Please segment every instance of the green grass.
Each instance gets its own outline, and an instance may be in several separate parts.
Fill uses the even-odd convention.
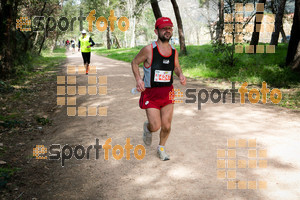
[[[95,52],[99,55],[105,56],[109,58],[110,58],[127,62],[131,62],[138,53],[142,48],[141,46],[138,47],[130,48],[112,49],[110,50],[102,48],[95,48],[94,52]]]
[[[4,81],[0,81],[0,127],[9,128],[20,126],[25,123],[21,119],[24,111],[17,106],[17,102],[22,105],[23,100],[35,92],[33,85],[37,86],[41,83],[44,83],[49,81],[53,82],[57,81],[47,74],[47,73],[51,71],[55,72],[58,66],[62,65],[66,58],[65,49],[57,49],[52,52],[48,50],[42,51],[42,56],[37,56],[30,58],[25,58],[29,60],[23,65],[17,66],[17,72],[16,76],[8,80]],[[47,118],[38,117],[36,120],[38,123],[44,125],[49,124],[52,122]]]
[[[3,165],[1,165],[0,168],[0,188],[1,188],[5,187],[6,184],[11,177],[12,176],[13,176],[15,172],[16,172],[21,169],[19,168],[14,168],[7,164]],[[6,153],[7,149],[6,147],[0,147],[0,155],[1,157]]]
[[[279,105],[285,107],[295,109],[300,109],[300,91],[298,91],[300,87],[300,74],[294,72],[289,68],[284,66],[288,44],[279,44],[276,48],[273,54],[266,53],[260,54],[248,54],[244,53],[240,54],[233,54],[237,61],[233,67],[226,64],[227,57],[224,53],[214,54],[212,45],[208,44],[207,45],[197,46],[188,45],[187,48],[188,56],[179,56],[179,61],[184,74],[188,77],[195,78],[213,78],[219,81],[223,81],[224,80],[232,82],[248,82],[249,85],[254,84],[260,86],[264,80],[268,84],[268,88],[273,87],[284,89],[285,88],[297,88],[293,91],[284,93],[282,101]],[[132,61],[142,47],[136,47],[134,48],[127,48],[107,50],[108,49],[99,48],[95,50],[97,54],[111,58],[128,62]],[[180,46],[175,46],[178,51],[180,50]]]
[[[235,66],[230,66],[223,63],[224,55],[212,53],[212,49],[211,45],[195,46],[188,46],[187,48],[189,55],[180,57],[180,63],[184,72],[187,76],[195,78],[199,77],[210,78],[219,78],[231,81],[245,82],[246,81],[251,84],[261,84],[264,80],[270,85],[274,87],[290,87],[296,84],[299,84],[300,80],[299,75],[294,73],[288,67],[284,67],[287,48],[287,44],[280,44],[276,49],[276,53],[270,54],[265,53],[263,54],[236,54],[234,55],[237,60]]]
[[[32,64],[36,66],[40,66],[37,68],[42,72],[53,70],[59,65],[61,65],[64,60],[65,60],[66,56],[65,54],[66,50],[65,48],[59,48],[61,49],[56,49],[52,52],[51,52],[48,50],[43,51],[41,55],[42,56],[37,57],[37,59],[34,59]]]
[[[37,123],[43,125],[51,124],[52,122],[53,121],[48,118],[42,117],[41,117],[37,115],[35,117]]]
[[[235,54],[235,58],[237,59],[235,66],[231,66],[224,64],[224,55],[221,53],[214,55],[212,45],[195,46],[187,46],[188,55],[179,57],[180,64],[185,75],[192,78],[213,78],[224,79],[230,81],[247,82],[250,84],[260,84],[264,81],[273,87],[284,87],[289,88],[300,83],[300,76],[284,66],[287,49],[287,44],[279,44],[274,54],[245,54],[247,53],[239,54]],[[96,49],[95,52],[100,55],[106,56],[110,58],[130,62],[136,55],[142,47],[137,47],[133,48],[127,48],[107,50],[108,49]],[[175,47],[179,50],[179,46]]]
[[[9,93],[14,92],[13,100],[17,100],[21,98],[23,93],[32,92],[24,87],[31,79],[38,76],[38,75],[42,75],[50,71],[55,71],[58,66],[62,65],[66,58],[65,52],[65,48],[61,48],[59,49],[55,49],[52,53],[48,50],[43,50],[40,56],[28,55],[22,58],[23,62],[15,67],[16,71],[15,76],[8,80],[4,81],[0,81],[0,90],[1,94]],[[15,92],[16,87],[19,89]],[[43,79],[44,82],[48,80]]]
[[[27,55],[28,57],[24,58],[24,64],[20,65],[16,67],[16,76],[8,82],[13,85],[17,85],[24,84],[27,80],[36,75],[43,74],[43,73],[55,70],[57,66],[61,65],[66,58],[65,52],[65,48],[58,48],[60,49],[56,49],[52,52],[49,51],[51,50],[46,50],[42,51],[41,56]]]
[[[283,107],[291,108],[292,109],[296,109],[300,110],[300,91],[298,91],[293,93],[287,94],[286,93],[285,98],[283,98],[280,104]]]
[[[1,166],[0,169],[0,188],[4,188],[8,181],[11,177],[15,173],[21,169],[19,168],[13,168],[8,165],[9,166]]]
[[[23,112],[15,103],[22,104],[25,97],[29,93],[35,92],[31,89],[33,84],[37,84],[40,79],[44,82],[48,81],[46,76],[44,76],[47,72],[54,71],[62,64],[66,58],[65,49],[57,49],[52,52],[48,50],[42,51],[41,56],[35,56],[27,55],[22,58],[22,64],[16,66],[16,75],[10,79],[5,81],[0,81],[0,130],[11,129],[21,125],[25,123],[21,117],[28,119],[28,116],[24,116]],[[11,167],[8,163],[0,166],[0,189],[4,188],[11,178],[20,168]],[[44,125],[51,124],[51,119],[38,116],[35,116],[35,119],[38,124]],[[3,157],[7,151],[6,147],[0,147],[0,157]],[[14,134],[9,136],[14,137]],[[28,90],[27,85],[29,88]]]

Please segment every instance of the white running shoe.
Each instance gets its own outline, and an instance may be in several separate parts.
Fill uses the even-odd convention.
[[[147,131],[147,127],[149,123],[147,122],[149,121],[145,121],[144,123],[143,130],[143,139],[144,143],[148,146],[150,146],[152,142],[152,133],[149,131]]]
[[[170,158],[168,154],[166,152],[164,147],[158,147],[157,152],[158,157],[163,161],[171,160],[170,159]]]

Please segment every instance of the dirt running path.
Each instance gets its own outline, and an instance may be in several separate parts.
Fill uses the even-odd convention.
[[[44,165],[39,186],[33,194],[39,199],[290,199],[300,199],[300,114],[280,107],[264,105],[238,104],[215,104],[209,103],[202,106],[201,112],[197,110],[197,104],[176,104],[174,114],[171,134],[167,143],[167,150],[171,157],[171,161],[163,162],[156,157],[156,149],[158,142],[158,133],[154,134],[152,147],[146,147],[146,157],[140,161],[136,160],[131,150],[131,160],[122,159],[118,161],[113,158],[110,149],[108,161],[104,160],[102,149],[100,153],[100,158],[96,161],[92,150],[92,159],[77,160],[73,158],[65,162],[65,167],[61,167],[60,161],[50,161],[34,160],[31,165]],[[58,107],[53,115],[53,125],[41,140],[35,142],[48,146],[52,144],[67,144],[74,146],[80,143],[86,147],[95,144],[95,138],[99,139],[102,146],[108,138],[112,138],[112,145],[120,144],[124,146],[127,138],[131,138],[131,145],[143,144],[142,137],[142,129],[143,123],[146,119],[145,112],[138,107],[139,96],[132,95],[130,91],[135,84],[129,63],[113,60],[93,54],[91,58],[92,64],[97,66],[97,76],[104,75],[108,77],[108,94],[104,96],[80,96],[77,100],[77,106],[108,106],[108,113],[106,117],[68,117],[66,113],[66,106]],[[227,139],[256,139],[257,145],[256,150],[267,149],[267,168],[238,168],[229,170],[236,170],[236,179],[217,179],[217,149],[227,149]],[[227,189],[226,180],[232,180],[241,185],[246,181],[267,181],[267,189]],[[69,52],[66,66],[62,66],[65,75],[67,65],[81,65],[83,61],[79,52],[73,54]],[[176,77],[174,87],[185,91],[185,88],[206,88],[200,81],[189,80],[186,87],[181,86]],[[236,160],[257,160],[254,158],[248,159],[248,148],[236,148]],[[87,85],[87,75],[77,75],[77,85]]]

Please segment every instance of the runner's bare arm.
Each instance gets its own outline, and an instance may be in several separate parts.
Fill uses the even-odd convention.
[[[139,64],[146,62],[149,56],[150,53],[151,55],[151,45],[148,45],[141,49],[139,53],[136,56],[131,63],[133,73],[136,80],[136,86],[137,90],[142,92],[143,91],[145,90],[144,83],[144,82],[141,77],[140,74],[139,68]]]
[[[175,52],[175,66],[174,71],[176,75],[180,78],[180,83],[183,85],[187,84],[186,83],[186,77],[183,75],[179,62],[177,49]]]

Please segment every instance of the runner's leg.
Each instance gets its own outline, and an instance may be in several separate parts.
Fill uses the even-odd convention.
[[[160,110],[155,108],[148,108],[147,110],[146,108],[146,113],[148,120],[149,124],[148,127],[147,127],[150,132],[155,132],[159,130],[161,126],[161,117]]]
[[[85,65],[86,73],[87,75],[88,71],[88,63],[83,64]]]
[[[87,53],[87,60],[86,73],[90,72],[89,71],[89,69],[90,59],[91,53],[89,53],[91,52]]]
[[[171,130],[171,125],[173,113],[174,104],[169,104],[161,108],[161,123],[160,140],[159,145],[164,146],[165,146],[167,140]]]

